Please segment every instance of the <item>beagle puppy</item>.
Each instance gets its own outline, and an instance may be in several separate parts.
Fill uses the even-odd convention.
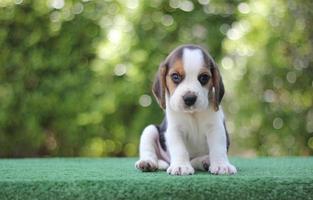
[[[225,126],[224,115],[220,103],[224,94],[224,88],[221,76],[217,66],[213,59],[204,49],[199,46],[193,45],[183,45],[173,50],[164,61],[160,64],[158,72],[152,88],[154,95],[161,108],[165,111],[165,117],[163,121],[160,125],[149,125],[143,131],[140,141],[140,159],[136,162],[135,167],[142,171],[166,170],[169,175],[189,175],[194,174],[195,170],[202,170],[208,171],[213,174],[235,174],[238,170],[228,161],[227,152],[229,144],[227,131]]]

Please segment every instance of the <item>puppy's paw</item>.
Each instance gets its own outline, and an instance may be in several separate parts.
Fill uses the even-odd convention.
[[[223,161],[218,161],[220,162],[211,162],[209,169],[209,171],[210,173],[218,175],[227,174],[229,175],[237,173],[237,171],[236,167],[231,164],[230,163],[226,161],[227,162]]]
[[[208,159],[204,160],[202,162],[202,166],[204,170],[204,171],[208,171],[209,169],[210,163]]]
[[[135,164],[135,167],[140,170],[144,172],[148,172],[155,171],[159,168],[158,167],[157,161],[155,161],[151,159],[142,159],[138,160]]]
[[[208,155],[204,155],[206,156],[197,157],[191,160],[191,164],[192,166],[195,170],[208,171],[209,169],[210,162],[209,161],[209,157]]]
[[[158,160],[158,169],[161,170],[167,170],[169,166],[169,165],[166,161],[162,160]]]
[[[187,164],[171,164],[169,168],[167,169],[167,173],[170,175],[190,175],[194,174],[195,170],[194,169],[191,165],[190,163],[185,163]]]

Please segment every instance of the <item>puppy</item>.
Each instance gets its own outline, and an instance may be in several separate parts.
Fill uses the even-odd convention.
[[[164,61],[160,64],[158,72],[152,88],[154,95],[162,109],[165,110],[165,117],[163,121],[160,125],[150,125],[145,128],[141,136],[140,143],[140,158],[135,165],[138,170],[145,171],[166,170],[169,175],[189,175],[194,174],[195,170],[206,170],[213,174],[234,174],[238,171],[228,160],[227,153],[229,142],[224,120],[224,115],[220,103],[224,94],[224,88],[221,76],[217,66],[213,59],[204,49],[199,46],[193,45],[183,45],[173,50]]]

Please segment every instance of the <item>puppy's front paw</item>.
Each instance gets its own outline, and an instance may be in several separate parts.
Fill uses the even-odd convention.
[[[210,162],[209,161],[209,157],[208,155],[204,155],[206,156],[197,157],[191,160],[191,164],[192,166],[195,170],[208,171],[209,169]]]
[[[211,162],[209,169],[209,172],[213,174],[219,175],[224,174],[233,174],[237,173],[237,171],[236,167],[231,164],[230,163],[226,161],[227,162],[223,161],[218,161],[220,162]]]
[[[167,173],[170,175],[190,175],[194,174],[194,169],[191,165],[190,163],[185,163],[187,164],[171,164],[169,168],[167,169]]]
[[[142,159],[144,160],[139,160],[135,163],[135,167],[140,170],[144,172],[148,172],[155,171],[157,170],[158,166],[157,162],[152,160],[153,159]]]

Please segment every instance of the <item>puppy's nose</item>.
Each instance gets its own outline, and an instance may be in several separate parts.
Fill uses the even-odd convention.
[[[197,97],[197,96],[193,94],[187,94],[183,96],[183,98],[185,105],[190,106],[194,105],[195,101],[196,103]]]

